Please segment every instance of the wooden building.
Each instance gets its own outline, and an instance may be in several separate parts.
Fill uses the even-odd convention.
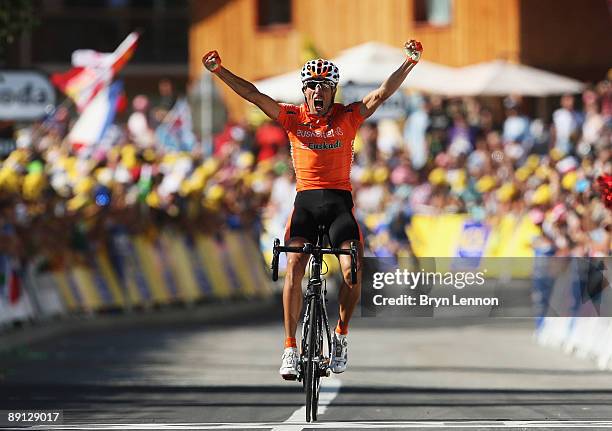
[[[197,79],[203,71],[201,60],[203,54],[212,49],[218,50],[225,65],[237,74],[249,80],[256,80],[297,69],[313,51],[324,57],[333,57],[341,50],[368,41],[377,41],[401,47],[406,40],[413,38],[420,40],[424,46],[424,59],[453,66],[461,66],[499,58],[531,65],[585,80],[601,80],[612,63],[612,30],[608,0],[302,0],[192,0],[189,64],[190,79]],[[220,86],[232,118],[242,118],[246,105],[225,87]]]
[[[188,54],[188,37],[186,30],[190,24],[190,12],[192,4],[188,0],[122,1],[90,0],[86,1],[70,0],[32,0],[28,2],[7,2],[0,4],[0,13],[5,9],[30,3],[33,23],[30,29],[17,36],[15,41],[3,50],[4,39],[0,44],[0,69],[37,69],[48,74],[66,71],[71,68],[72,53],[78,49],[92,49],[101,52],[112,52],[131,31],[140,30],[141,36],[134,56],[121,72],[128,95],[142,93],[157,96],[159,80],[166,78],[171,80],[179,92],[183,92],[189,75],[187,64]],[[23,20],[28,15],[25,8]]]

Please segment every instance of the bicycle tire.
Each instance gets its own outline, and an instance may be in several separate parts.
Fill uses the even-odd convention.
[[[301,343],[300,366],[300,380],[302,384],[302,390],[306,393],[306,371],[308,348],[308,343],[309,326],[310,318],[310,303],[305,301],[306,302],[305,307],[304,318],[302,326]]]
[[[312,297],[310,301],[310,313],[308,327],[306,365],[305,381],[306,393],[306,421],[311,422],[312,413],[314,404],[315,376],[316,369],[314,361],[316,346],[316,329],[317,315],[316,298]],[[313,419],[316,420],[316,412]]]
[[[321,373],[320,375],[321,362],[317,361],[314,365],[313,370],[313,398],[311,411],[311,415],[313,422],[317,420],[318,412],[318,408],[320,385]],[[316,340],[315,351],[318,357],[321,358],[322,348],[322,317],[318,316],[319,311],[318,309],[316,325],[317,329],[316,334]]]

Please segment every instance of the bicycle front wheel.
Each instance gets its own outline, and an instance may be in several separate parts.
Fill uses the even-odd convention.
[[[319,310],[316,303],[316,298],[312,297],[310,301],[310,308],[308,327],[307,343],[306,362],[305,385],[306,393],[306,421],[310,423],[311,419],[315,422],[317,418],[318,396],[318,378],[319,370],[315,360],[318,354],[317,350],[318,328],[317,323]]]
[[[323,342],[322,337],[322,309],[318,309],[317,314],[316,329],[317,327],[315,343],[315,352],[317,359],[314,364],[313,371],[314,371],[313,386],[313,395],[311,416],[313,421],[317,421],[319,396],[321,375],[321,369],[323,365],[321,361],[322,359]]]

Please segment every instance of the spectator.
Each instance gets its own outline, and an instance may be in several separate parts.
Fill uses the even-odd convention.
[[[429,124],[428,131],[430,144],[429,145],[432,159],[439,153],[446,150],[447,132],[451,124],[450,118],[445,111],[442,98],[438,96],[432,96],[430,100],[431,106],[429,114]]]
[[[599,112],[597,102],[597,95],[593,90],[588,90],[583,93],[583,102],[585,114],[585,119],[582,128],[582,136],[578,148],[578,153],[583,156],[588,155],[592,147],[596,145],[604,126],[604,118]]]
[[[170,111],[176,102],[177,99],[174,93],[174,88],[172,82],[168,79],[163,79],[158,82],[159,99],[156,107],[165,110],[166,112]]]
[[[288,138],[284,130],[276,124],[270,121],[265,121],[258,129],[255,134],[255,140],[258,151],[258,161],[261,162],[273,158],[282,149],[288,147],[289,143]]]
[[[408,148],[413,167],[418,170],[424,167],[428,159],[429,153],[426,140],[426,131],[429,125],[429,121],[426,109],[427,102],[421,97],[417,95],[412,95],[411,100],[412,108],[405,123],[403,136]]]
[[[504,102],[506,109],[506,118],[503,127],[503,136],[504,144],[513,143],[521,143],[525,141],[528,135],[529,121],[526,116],[520,115],[520,106],[514,100],[507,98]]]
[[[561,97],[561,107],[553,113],[554,135],[554,147],[562,153],[564,154],[568,154],[574,150],[574,145],[576,141],[576,134],[581,126],[581,117],[574,109],[574,98],[571,94],[566,94]]]
[[[132,105],[133,111],[128,120],[128,130],[131,138],[139,147],[144,148],[151,147],[154,143],[154,134],[149,122],[148,110],[149,108],[149,101],[147,97],[143,95],[139,95],[134,98]]]
[[[448,134],[449,146],[448,148],[449,154],[456,156],[463,154],[467,154],[471,152],[475,136],[474,129],[469,126],[463,113],[457,111],[453,118],[453,123]]]
[[[378,137],[378,128],[376,123],[370,121],[366,121],[361,125],[359,132],[359,136],[361,140],[361,147],[357,151],[357,164],[360,166],[371,166],[374,162],[380,158],[377,145]]]

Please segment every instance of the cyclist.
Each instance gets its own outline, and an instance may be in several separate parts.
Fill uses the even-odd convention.
[[[209,51],[202,59],[203,65],[243,98],[259,107],[270,118],[277,121],[287,132],[290,140],[291,154],[297,182],[297,192],[293,211],[287,223],[285,235],[285,246],[301,246],[308,241],[314,244],[318,225],[327,226],[332,247],[349,248],[352,241],[359,241],[358,282],[352,286],[350,274],[351,266],[350,256],[339,256],[344,279],[339,294],[339,319],[333,335],[330,369],[335,373],[344,372],[347,366],[347,338],[349,321],[360,296],[363,241],[358,225],[354,217],[350,178],[350,172],[353,156],[353,143],[357,130],[364,120],[373,114],[378,107],[398,89],[421,56],[422,44],[414,39],[404,45],[407,58],[378,88],[359,101],[347,106],[334,102],[340,71],[331,61],[320,59],[308,61],[301,70],[302,90],[305,102],[299,106],[277,102],[261,92],[251,83],[235,75],[221,65],[221,59],[217,51]],[[295,336],[303,302],[301,284],[309,257],[303,254],[289,253],[283,295],[285,338],[285,347],[279,372],[285,380],[297,379],[299,357]]]

